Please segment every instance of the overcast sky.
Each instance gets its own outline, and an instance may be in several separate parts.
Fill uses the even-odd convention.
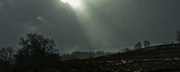
[[[83,9],[82,11],[78,11],[78,9],[72,7],[66,3],[64,3],[59,0],[0,0],[0,47],[9,46],[16,48],[18,48],[18,42],[21,36],[25,36],[28,33],[38,33],[55,40],[56,44],[56,48],[58,48],[60,52],[64,53],[71,52],[76,50],[85,51],[94,51],[99,50],[112,51],[117,50],[128,47],[134,46],[135,43],[139,41],[148,40],[153,44],[162,44],[162,42],[174,42],[176,38],[175,32],[180,29],[180,0],[83,0],[81,7],[78,7]]]

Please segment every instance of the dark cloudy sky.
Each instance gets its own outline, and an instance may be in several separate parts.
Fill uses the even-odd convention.
[[[18,49],[18,42],[20,37],[24,36],[28,33],[32,33],[36,32],[50,38],[54,39],[56,43],[56,48],[58,48],[60,52],[67,53],[75,50],[88,51],[103,50],[108,51],[112,51],[127,47],[133,46],[137,41],[150,40],[152,44],[160,44],[167,41],[174,42],[176,36],[175,34],[176,30],[180,30],[180,0],[82,0],[82,4],[80,8],[84,9],[81,12],[66,3],[63,3],[59,0],[0,0],[0,47],[7,46],[11,46]]]

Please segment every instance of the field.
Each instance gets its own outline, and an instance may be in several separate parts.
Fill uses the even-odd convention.
[[[121,53],[109,55],[94,58],[75,60],[71,60],[63,62],[64,71],[62,72],[70,72],[68,71],[75,72],[127,72],[125,71],[136,72],[172,72],[176,71],[179,72],[180,70],[180,44],[169,44],[165,45],[161,45],[148,47],[130,51],[128,52]]]

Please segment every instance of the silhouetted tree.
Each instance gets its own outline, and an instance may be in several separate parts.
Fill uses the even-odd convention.
[[[149,47],[150,45],[150,41],[146,40],[143,42],[144,46],[145,47]]]
[[[12,47],[4,47],[0,49],[0,72],[7,72],[11,70],[10,67],[12,66],[12,62],[14,55],[14,51]],[[2,69],[2,70],[1,71],[1,69]]]
[[[97,56],[101,56],[105,55],[105,52],[103,51],[97,51],[96,54]]]
[[[142,48],[142,43],[141,42],[137,42],[135,45],[134,49],[138,49]]]
[[[126,48],[121,51],[123,52],[127,52],[131,50],[128,48]]]
[[[13,58],[14,54],[14,51],[12,47],[4,47],[0,49],[0,59],[8,64],[10,63]]]
[[[177,38],[176,39],[180,44],[180,31],[177,31],[176,34]]]
[[[70,60],[79,59],[83,59],[88,58],[101,56],[106,55],[113,54],[110,52],[106,52],[102,51],[92,52],[93,51],[88,52],[84,51],[85,52],[79,51],[75,51],[70,54],[65,54],[61,56],[63,60]]]
[[[42,35],[38,35],[37,33],[30,33],[29,35],[28,33],[26,37],[21,37],[19,43],[20,47],[21,45],[21,50],[20,48],[15,56],[15,62],[22,67],[27,66],[27,68],[34,68],[32,69],[37,68],[44,68],[48,66],[52,66],[53,64],[55,65],[60,59],[59,55],[57,51],[58,50],[54,48],[55,44],[55,43],[53,39],[46,38]]]

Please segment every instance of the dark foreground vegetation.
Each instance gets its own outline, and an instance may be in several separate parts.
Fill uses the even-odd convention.
[[[59,55],[59,54],[58,50],[54,48],[55,44],[54,40],[52,39],[46,38],[42,35],[38,35],[37,33],[31,33],[26,35],[26,37],[21,37],[19,43],[19,44],[21,48],[16,51],[11,47],[4,47],[0,49],[0,72],[128,72],[157,72],[155,71],[165,72],[180,71],[180,43],[174,43],[154,46],[150,46],[150,42],[146,40],[144,42],[144,48],[142,48],[142,46],[141,42],[137,42],[137,43],[134,50],[125,49],[125,52],[121,53],[114,54],[97,57],[93,58],[94,57],[91,57],[87,59],[81,59],[69,60],[63,61]],[[177,32],[177,41],[180,41],[180,32]]]
[[[82,71],[82,72],[86,71],[86,67],[85,69],[84,66],[79,65],[81,64],[87,66],[89,72],[100,72],[98,71],[105,72],[121,72],[125,71],[138,72],[144,72],[161,71],[163,72],[168,71],[170,72],[175,71],[180,71],[180,44],[171,44],[167,45],[164,45],[154,46],[146,48],[135,50],[123,53],[121,53],[110,55],[95,58],[79,60],[70,61],[66,61],[67,64],[75,67],[75,70],[81,69]],[[93,70],[95,71],[90,71]],[[83,69],[85,70],[82,70]]]

